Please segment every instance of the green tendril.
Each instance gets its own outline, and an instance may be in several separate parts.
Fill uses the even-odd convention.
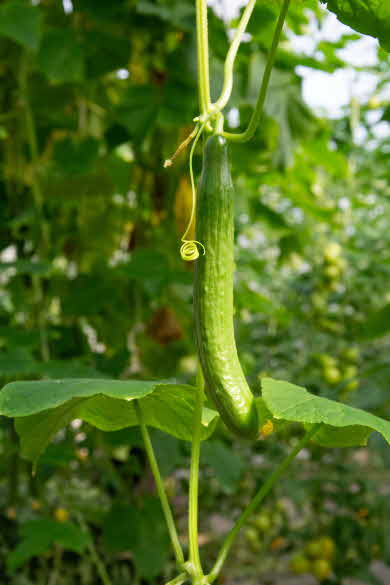
[[[189,167],[192,196],[192,206],[190,218],[186,229],[181,239],[182,244],[180,248],[180,252],[181,258],[185,261],[191,261],[196,260],[199,256],[199,248],[201,248],[204,255],[206,251],[202,243],[195,240],[188,240],[187,236],[191,228],[195,218],[196,208],[196,189],[193,168],[193,156],[197,143],[205,128],[206,122],[199,126],[197,126],[197,132],[191,147],[189,159]]]

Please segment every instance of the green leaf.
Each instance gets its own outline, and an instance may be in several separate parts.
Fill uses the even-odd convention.
[[[0,8],[0,34],[8,37],[16,41],[30,49],[37,49],[39,42],[41,31],[41,16],[40,9],[36,6],[20,1],[11,1],[3,4]]]
[[[160,95],[157,89],[150,85],[130,86],[127,92],[123,97],[121,104],[115,111],[117,121],[124,125],[128,130],[132,139],[136,141],[142,142],[154,124],[158,111],[160,99]]]
[[[86,59],[86,72],[88,77],[97,77],[118,69],[127,67],[129,59],[130,49],[131,45],[128,38],[111,34],[104,31],[91,30],[84,32],[83,46],[85,47]]]
[[[40,364],[36,362],[31,353],[28,349],[21,347],[0,353],[0,377],[4,377],[11,378],[15,376],[25,376],[33,374],[38,371]]]
[[[67,380],[49,380],[12,382],[6,385],[0,395],[0,414],[10,417],[22,417],[38,413],[64,404],[75,398],[86,398],[101,394],[108,397],[126,400],[141,398],[152,392],[159,382],[134,380],[124,381],[97,379],[69,379]]]
[[[8,384],[0,394],[0,415],[16,417],[16,428],[21,440],[22,456],[36,462],[54,435],[75,418],[79,418],[104,431],[113,431],[139,424],[131,400],[143,398],[142,407],[146,423],[183,440],[192,440],[192,421],[195,401],[194,388],[190,386],[137,380],[122,381],[110,380],[68,379],[70,380],[51,380],[15,382]],[[211,435],[218,421],[218,415],[216,411],[204,407],[202,423],[204,439]]]
[[[336,14],[340,21],[361,33],[370,35],[377,38],[384,48],[390,52],[390,3],[386,0],[327,0],[326,4],[328,9]],[[325,4],[325,0],[320,1]]]
[[[314,126],[314,119],[309,109],[302,100],[301,89],[296,77],[289,72],[282,71],[274,68],[271,77],[265,105],[265,113],[276,122],[279,128],[278,147],[274,155],[274,164],[278,167],[285,168],[291,166],[294,158],[293,154],[296,142],[312,134]],[[259,52],[252,55],[249,64],[247,99],[248,103],[255,106],[265,65],[264,55]]]
[[[119,552],[132,551],[139,575],[150,579],[160,573],[164,566],[169,555],[169,541],[160,504],[157,498],[148,496],[143,503],[143,509],[121,502],[115,503],[105,519],[103,526],[103,536],[105,545],[110,552]]]
[[[140,0],[137,4],[136,10],[141,14],[147,16],[153,16],[167,22],[172,26],[185,29],[192,30],[194,15],[194,6],[184,3],[180,0],[172,0],[164,6],[164,3],[152,2],[145,0]]]
[[[207,442],[202,448],[205,463],[210,466],[217,480],[227,493],[234,493],[236,490],[243,471],[244,465],[243,459],[230,448],[220,441],[214,441],[210,442]]]
[[[128,550],[135,546],[138,538],[139,528],[141,520],[139,511],[134,505],[130,505],[122,502],[116,502],[112,507],[104,521],[103,528],[103,539],[108,551],[113,552],[123,552]]]
[[[360,339],[370,339],[377,338],[381,337],[390,332],[390,303],[387,304],[379,310],[375,312],[368,314],[366,319],[361,325],[358,335]]]
[[[154,448],[155,453],[161,473],[163,477],[170,475],[183,459],[182,451],[179,440],[156,429],[152,429],[151,434],[151,438]]]
[[[17,418],[15,421],[15,427],[20,438],[21,453],[23,457],[35,463],[45,450],[53,436],[62,428],[71,422],[75,417],[76,408],[81,400],[79,399],[74,399],[56,408],[41,412],[33,415]]]
[[[75,32],[70,29],[57,29],[46,32],[42,40],[38,55],[38,65],[42,72],[47,76],[50,81],[59,83],[78,82],[84,80],[84,60],[83,49],[77,38]]]
[[[262,378],[262,395],[267,406],[275,418],[293,422],[298,422],[308,425],[319,423],[326,425],[315,436],[313,440],[324,446],[338,446],[342,447],[366,444],[369,436],[373,431],[379,432],[390,445],[390,422],[365,411],[309,393],[306,389],[290,383],[269,378]]]
[[[90,137],[77,141],[67,138],[55,142],[53,156],[55,162],[61,174],[66,175],[80,175],[90,173],[94,167],[98,157],[99,144],[98,140]]]
[[[170,546],[168,534],[165,522],[162,513],[160,501],[155,497],[148,497],[143,500],[143,506],[139,513],[142,520],[139,524],[139,534],[136,542],[132,549],[137,569],[138,574],[146,579],[151,579],[160,574],[169,559],[170,551]]]
[[[155,384],[152,392],[142,400],[142,408],[146,424],[166,432],[180,439],[191,440],[192,436],[192,424],[195,396],[195,390],[192,386],[169,384]],[[84,401],[78,412],[78,416],[100,429],[106,431],[112,431],[138,424],[135,412],[132,404],[126,403],[100,396],[96,396],[94,400]],[[217,412],[204,407],[202,420],[203,430],[203,438],[207,438],[214,429],[218,416]]]
[[[90,537],[77,526],[68,522],[60,523],[48,518],[43,518],[27,522],[21,526],[20,531],[22,539],[15,549],[8,556],[7,562],[9,570],[13,571],[21,566],[32,557],[40,555],[50,550],[53,544],[57,544],[66,550],[76,552],[81,554],[88,544]]]

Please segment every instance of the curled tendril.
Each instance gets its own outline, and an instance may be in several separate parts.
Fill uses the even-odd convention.
[[[189,165],[192,194],[192,208],[190,218],[186,229],[181,240],[182,244],[180,250],[180,254],[183,260],[188,261],[196,260],[199,256],[199,249],[200,247],[205,255],[205,248],[201,242],[194,240],[187,240],[186,238],[190,230],[195,217],[196,205],[196,190],[193,171],[193,166],[192,162],[193,158],[193,154],[197,143],[205,127],[205,122],[201,125],[198,124],[194,132],[195,134],[195,138],[192,145],[189,158]]]
[[[184,240],[180,248],[180,254],[182,259],[186,261],[191,261],[196,260],[199,256],[199,246],[202,250],[203,254],[205,254],[205,249],[202,243],[198,241],[194,240]]]

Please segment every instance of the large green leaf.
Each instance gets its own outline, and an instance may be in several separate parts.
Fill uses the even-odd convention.
[[[64,549],[73,551],[81,554],[88,544],[89,540],[88,534],[84,532],[77,526],[69,522],[60,523],[48,518],[42,518],[27,522],[21,526],[20,531],[22,539],[14,550],[8,556],[7,563],[10,570],[13,571],[22,565],[31,558],[35,556],[39,556],[49,551],[53,544],[58,544]]]
[[[9,37],[30,49],[35,49],[38,47],[41,30],[41,13],[38,7],[22,1],[5,2],[0,8],[0,34]]]
[[[121,502],[115,503],[106,518],[103,525],[103,538],[108,551],[119,552],[131,551],[140,576],[151,578],[160,573],[169,556],[169,540],[160,504],[157,498],[148,496],[143,502],[143,508]]]
[[[84,76],[84,71],[85,67],[83,49],[74,32],[69,29],[48,30],[42,40],[38,56],[38,64],[43,73],[45,73],[50,81],[59,83],[83,81]]]
[[[386,0],[326,0],[327,8],[336,14],[340,21],[361,33],[370,35],[376,37],[387,51],[390,51],[390,3]],[[325,4],[325,0],[320,1]]]
[[[195,390],[193,386],[134,380],[124,381],[93,379],[66,380],[52,380],[13,382],[7,385],[0,394],[0,415],[16,417],[16,428],[20,437],[23,456],[35,462],[45,449],[52,437],[72,420],[78,417],[103,431],[114,431],[138,424],[136,413],[131,402],[135,399],[142,399],[142,408],[146,423],[183,440],[191,440],[192,421],[195,401]],[[219,417],[216,411],[205,408],[203,412],[203,438],[207,438],[213,431]]]
[[[390,422],[376,416],[368,412],[331,400],[311,394],[304,388],[290,383],[269,378],[263,378],[262,383],[263,399],[275,418],[293,422],[298,422],[308,425],[319,423],[324,423],[323,427],[313,439],[323,446],[338,446],[342,447],[366,444],[369,435],[374,431],[379,432],[390,445]]]
[[[68,379],[62,380],[20,381],[7,384],[0,394],[0,414],[9,417],[21,417],[34,414],[57,407],[76,398],[88,398],[97,395],[126,400],[141,398],[152,392],[159,382],[134,380],[123,381],[100,379]]]

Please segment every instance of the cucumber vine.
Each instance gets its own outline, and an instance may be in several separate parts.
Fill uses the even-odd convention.
[[[207,9],[207,0],[196,0],[196,15],[198,75],[200,114],[194,119],[195,127],[189,135],[180,145],[172,157],[165,162],[164,167],[171,166],[175,158],[192,142],[189,158],[189,168],[192,192],[192,206],[189,222],[183,235],[180,251],[183,260],[191,261],[199,259],[199,247],[205,255],[207,250],[202,242],[197,240],[188,240],[187,236],[195,220],[196,204],[196,191],[192,161],[196,146],[203,133],[214,133],[234,142],[245,142],[252,138],[261,120],[267,91],[279,41],[289,6],[290,0],[283,0],[282,6],[277,22],[260,89],[256,105],[247,129],[241,133],[226,133],[223,128],[224,118],[222,112],[230,100],[233,84],[234,63],[241,42],[257,0],[250,0],[244,10],[226,57],[224,68],[224,81],[220,97],[212,104],[210,96]],[[194,585],[209,585],[217,579],[236,536],[248,518],[268,493],[296,456],[318,430],[320,425],[315,425],[310,429],[287,457],[277,467],[242,513],[223,543],[214,565],[209,575],[204,573],[199,553],[198,532],[198,497],[199,465],[201,438],[201,421],[204,398],[204,381],[200,366],[197,382],[197,398],[194,411],[189,496],[188,525],[189,547],[189,560],[183,563],[183,555],[173,523],[173,518],[159,473],[150,439],[139,407],[138,414],[147,452],[161,501],[180,574],[166,585],[181,585],[188,580]],[[272,432],[271,423],[265,425],[264,436]]]

